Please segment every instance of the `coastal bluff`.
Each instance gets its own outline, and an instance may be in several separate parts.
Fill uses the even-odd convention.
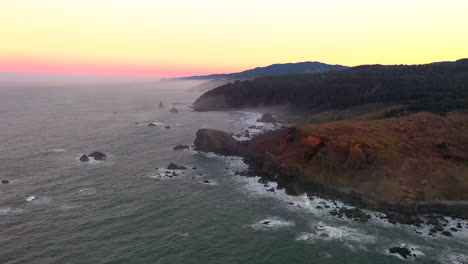
[[[468,114],[464,112],[451,112],[446,117],[423,112],[403,117],[366,121],[339,121],[300,125],[282,129],[256,136],[248,141],[237,141],[228,133],[210,129],[200,129],[195,140],[195,150],[226,155],[241,156],[259,176],[267,180],[275,181],[290,194],[317,193],[327,197],[343,199],[370,209],[381,210],[393,210],[405,213],[439,213],[468,219],[468,134],[463,132],[468,130]]]

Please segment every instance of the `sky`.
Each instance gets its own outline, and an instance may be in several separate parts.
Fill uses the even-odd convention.
[[[419,64],[440,61],[452,61],[468,56],[468,0],[248,0],[11,0],[0,0],[0,72],[11,72],[170,77],[235,72],[276,63],[314,61],[351,66],[366,64]]]

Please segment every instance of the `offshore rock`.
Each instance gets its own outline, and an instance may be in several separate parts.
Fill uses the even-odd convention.
[[[196,134],[196,138],[194,144],[196,150],[206,152],[213,152],[222,155],[234,155],[239,154],[239,148],[241,143],[237,141],[229,134],[225,132],[217,130],[209,129],[199,129]]]
[[[78,159],[82,162],[86,162],[90,160],[89,159],[87,155],[85,154],[84,154]]]
[[[98,161],[104,160],[108,159],[107,158],[106,154],[105,154],[101,152],[97,151],[95,152],[94,152],[88,155],[89,157],[93,157],[94,159]]]
[[[260,122],[267,123],[272,123],[276,122],[275,118],[269,113],[264,113],[266,114],[263,114],[261,118],[256,121]]]

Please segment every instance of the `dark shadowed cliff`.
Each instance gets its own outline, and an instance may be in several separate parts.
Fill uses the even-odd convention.
[[[287,75],[260,77],[253,80],[241,81],[227,84],[205,93],[194,102],[195,111],[203,111],[237,109],[251,107],[279,105],[289,105],[295,109],[305,111],[310,111],[318,109],[342,109],[372,103],[379,103],[402,104],[407,106],[409,111],[428,111],[438,113],[445,113],[452,110],[468,108],[468,63],[466,59],[453,62],[448,62],[409,66],[403,65],[388,66],[376,65],[360,66],[339,71],[332,71],[325,73]]]

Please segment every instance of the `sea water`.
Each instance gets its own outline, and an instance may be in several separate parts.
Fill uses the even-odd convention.
[[[257,182],[259,178],[238,176],[233,172],[247,168],[238,157],[223,157],[210,153],[199,153],[193,149],[178,151],[171,150],[176,145],[192,145],[197,130],[201,128],[214,128],[236,134],[253,125],[273,130],[272,124],[257,123],[260,113],[239,111],[221,112],[193,112],[189,105],[201,94],[186,92],[186,86],[180,84],[145,80],[124,83],[94,84],[15,85],[0,84],[0,179],[8,179],[10,184],[0,184],[0,263],[182,263],[405,263],[409,261],[417,263],[468,263],[468,235],[466,231],[452,232],[452,237],[428,235],[429,226],[416,227],[389,224],[375,213],[369,223],[360,223],[330,216],[329,211],[336,207],[347,206],[338,201],[334,203],[317,197],[289,196],[280,190],[269,191],[277,185],[270,182],[267,187]],[[402,245],[410,246],[416,256],[406,260],[388,253],[388,248]],[[79,162],[79,156],[100,150],[109,156],[105,161]],[[166,172],[166,166],[172,161],[189,169]],[[449,227],[459,223],[467,225],[466,221],[449,219]],[[168,112],[173,105],[179,109],[178,114]],[[166,108],[157,107],[161,100]],[[148,123],[155,123],[156,127],[149,127]]]

